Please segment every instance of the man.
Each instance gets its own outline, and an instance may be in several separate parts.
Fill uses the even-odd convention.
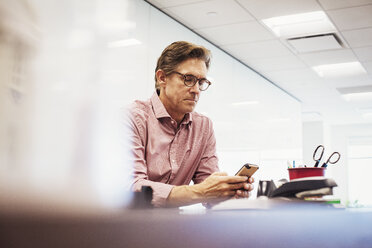
[[[131,109],[131,127],[133,131],[133,151],[135,160],[133,189],[138,192],[144,185],[153,187],[153,199],[152,204],[159,207],[176,207],[196,203],[213,204],[234,197],[248,197],[250,192],[253,188],[253,179],[239,176],[229,176],[225,173],[218,172],[218,160],[216,156],[216,143],[211,120],[204,116],[193,111],[199,99],[201,91],[206,90],[211,84],[206,78],[210,62],[210,51],[203,47],[183,41],[179,41],[171,44],[164,50],[158,60],[155,71],[156,91],[148,101],[136,101]],[[195,185],[189,185],[192,179]]]

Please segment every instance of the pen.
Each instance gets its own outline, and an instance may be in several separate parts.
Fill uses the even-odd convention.
[[[292,168],[292,166],[288,160],[287,161],[288,168]]]
[[[293,168],[295,168],[295,160],[293,160]]]

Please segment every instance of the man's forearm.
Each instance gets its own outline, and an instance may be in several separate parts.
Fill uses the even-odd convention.
[[[180,186],[175,186],[171,191],[167,199],[167,206],[170,207],[176,207],[194,204],[203,202],[204,197],[200,188],[198,185],[184,185]]]

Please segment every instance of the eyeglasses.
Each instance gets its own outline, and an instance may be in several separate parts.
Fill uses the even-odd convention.
[[[188,87],[193,87],[197,82],[199,85],[199,89],[200,91],[204,91],[208,89],[208,88],[211,84],[211,82],[205,78],[200,78],[199,80],[196,76],[189,74],[183,74],[176,71],[172,72],[182,76],[184,80],[184,84]]]

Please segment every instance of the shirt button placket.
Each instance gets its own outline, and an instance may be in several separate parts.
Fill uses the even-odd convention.
[[[170,180],[173,180],[176,167],[175,151],[174,150],[173,145],[172,143],[170,150],[170,159],[171,169],[171,173]]]
[[[171,181],[174,177],[177,170],[177,162],[176,158],[177,150],[177,139],[176,141],[177,133],[179,132],[176,132],[175,136],[171,144],[170,149],[170,160],[172,171],[170,180],[171,178]]]

